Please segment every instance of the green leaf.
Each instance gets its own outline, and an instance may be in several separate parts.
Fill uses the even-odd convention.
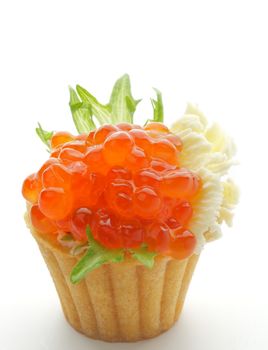
[[[76,113],[78,109],[81,115],[82,111],[83,113],[83,117],[79,116],[80,121],[82,118],[83,123],[82,127],[77,125],[76,118],[73,117],[77,128],[79,130],[84,128],[84,120],[88,118],[88,114],[85,117],[84,113],[90,113],[89,108],[91,108],[92,115],[94,115],[101,125],[106,123],[110,123],[114,124],[118,123],[123,122],[133,123],[133,117],[136,107],[140,100],[135,100],[132,95],[131,90],[130,77],[126,74],[125,74],[115,82],[111,95],[109,103],[105,105],[100,103],[98,100],[85,89],[79,85],[76,86],[77,92],[82,101],[81,102],[73,89],[70,89],[71,98],[73,99],[73,103]],[[89,120],[92,121],[92,116],[91,114]],[[72,110],[73,116],[75,111]],[[71,107],[71,100],[70,105]]]
[[[154,116],[153,121],[158,122],[163,122],[164,118],[164,110],[163,106],[162,95],[160,91],[154,88],[154,89],[156,93],[157,98],[156,100],[152,99],[151,98],[151,102],[153,107]]]
[[[86,253],[79,261],[75,266],[72,271],[70,277],[72,283],[77,283],[81,281],[86,275],[86,274],[95,269],[106,263],[115,262],[113,263],[124,261],[124,249],[108,249],[103,246],[96,241],[93,236],[88,226],[87,230],[87,234],[89,245],[88,249]]]
[[[37,134],[43,143],[47,146],[49,151],[51,150],[51,146],[50,141],[53,135],[53,131],[49,132],[44,130],[41,125],[42,124],[38,123],[38,127],[35,129]]]
[[[111,123],[111,114],[108,106],[106,106],[102,104],[92,95],[85,89],[79,85],[77,85],[76,88],[77,92],[84,103],[89,104],[92,110],[93,115],[97,118],[101,125],[102,124],[107,123]]]
[[[133,115],[136,109],[136,107],[140,100],[134,100],[131,93],[131,87],[129,75],[125,74],[115,82],[110,99],[109,106],[110,106],[112,122],[117,123],[124,122],[133,123]]]
[[[144,243],[140,248],[134,249],[129,249],[129,250],[132,254],[133,258],[134,258],[140,262],[144,265],[149,268],[152,268],[154,264],[154,259],[157,254],[158,253],[153,252],[149,252],[146,245]]]
[[[96,128],[95,124],[92,118],[92,109],[90,104],[85,102],[80,101],[80,100],[76,92],[73,88],[69,87],[70,97],[69,105],[72,113],[73,120],[77,130],[80,134],[83,133],[87,133],[92,130]]]

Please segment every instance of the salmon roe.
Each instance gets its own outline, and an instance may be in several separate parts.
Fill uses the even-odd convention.
[[[150,251],[180,259],[184,259],[193,253],[197,239],[188,227],[193,213],[191,202],[198,193],[201,184],[198,176],[187,169],[180,167],[180,153],[183,147],[180,138],[172,133],[164,124],[153,122],[143,127],[126,123],[115,125],[106,124],[88,134],[74,136],[66,132],[55,133],[51,140],[51,156],[36,173],[25,178],[22,189],[23,196],[31,204],[30,215],[32,224],[40,233],[56,235],[63,232],[71,233],[76,241],[86,241],[86,227],[89,225],[95,239],[108,248],[136,248],[145,243]]]

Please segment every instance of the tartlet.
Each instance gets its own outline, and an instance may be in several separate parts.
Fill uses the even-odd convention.
[[[231,180],[225,178],[230,166],[234,164],[233,156],[235,152],[234,144],[217,125],[208,126],[206,119],[196,106],[188,105],[185,114],[169,129],[163,124],[163,106],[161,93],[156,89],[157,100],[152,100],[153,116],[143,127],[133,123],[133,115],[139,101],[133,99],[128,75],[124,75],[115,83],[108,106],[101,104],[90,93],[80,86],[70,90],[70,106],[74,122],[79,134],[75,136],[67,132],[47,132],[40,126],[35,130],[49,149],[50,157],[37,172],[27,177],[24,181],[22,191],[27,203],[26,221],[38,245],[54,281],[66,319],[75,329],[92,338],[110,341],[135,341],[156,336],[171,327],[179,317],[193,272],[204,244],[220,236],[220,225],[224,220],[229,226],[232,220],[233,210],[238,198],[237,188]]]

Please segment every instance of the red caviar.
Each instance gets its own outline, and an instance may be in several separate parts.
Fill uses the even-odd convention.
[[[38,205],[34,205],[31,207],[30,214],[31,220],[34,227],[39,231],[43,233],[56,233],[57,231],[57,226],[43,214],[40,210]]]
[[[52,149],[54,149],[59,146],[67,142],[74,140],[75,138],[74,136],[67,132],[58,132],[54,134],[51,139],[51,145]]]
[[[30,217],[33,225],[38,231],[48,234],[70,232],[76,240],[86,241],[86,227],[89,225],[95,239],[108,248],[138,248],[145,242],[150,250],[182,260],[194,252],[196,238],[189,230],[189,223],[193,213],[191,202],[200,189],[200,180],[195,174],[186,169],[180,167],[180,152],[183,146],[179,137],[171,133],[164,124],[153,122],[143,127],[126,123],[115,125],[106,124],[88,134],[80,135],[76,137],[66,132],[55,133],[51,140],[52,151],[51,156],[36,174],[31,175],[24,181],[22,191],[26,200],[31,203]]]

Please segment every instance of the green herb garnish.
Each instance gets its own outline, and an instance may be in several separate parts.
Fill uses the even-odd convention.
[[[131,90],[131,85],[129,75],[125,74],[116,81],[113,87],[109,103],[107,104],[102,104],[90,93],[86,89],[79,85],[76,86],[76,90],[69,86],[70,99],[69,104],[75,126],[79,134],[87,133],[106,123],[113,124],[117,124],[122,122],[133,123],[134,114],[137,106],[140,101],[133,98]],[[163,109],[162,96],[160,90],[154,89],[156,93],[156,99],[150,99],[153,107],[153,118],[146,120],[148,121],[163,122]],[[43,143],[47,146],[49,151],[51,150],[50,140],[53,135],[53,132],[49,132],[44,130],[39,123],[36,131]]]
[[[85,102],[80,101],[80,100],[76,92],[73,88],[69,87],[70,96],[70,100],[69,104],[72,114],[74,123],[79,134],[80,133],[87,133],[96,128],[95,124],[93,120],[93,114],[92,109],[90,104]]]
[[[86,232],[88,240],[88,246],[87,250],[85,254],[78,262],[73,269],[70,276],[71,282],[75,284],[79,282],[90,272],[104,264],[111,263],[116,263],[124,261],[125,253],[128,252],[131,254],[133,258],[137,260],[147,267],[152,268],[154,264],[154,259],[157,253],[153,252],[149,252],[146,245],[144,243],[140,248],[134,249],[109,249],[105,247],[95,240],[89,227],[87,227]]]
[[[154,264],[154,259],[157,254],[158,253],[153,252],[149,252],[145,243],[139,248],[133,249],[129,249],[130,253],[132,253],[132,257],[134,258],[144,265],[149,268],[152,268]]]
[[[72,270],[70,278],[72,283],[77,283],[83,279],[87,273],[97,268],[106,263],[114,262],[112,263],[120,262],[124,260],[124,249],[108,249],[96,241],[93,236],[90,229],[89,230],[89,226],[86,231],[89,245],[86,253],[79,261]]]
[[[35,129],[37,134],[43,143],[48,147],[48,151],[52,150],[51,149],[50,141],[53,134],[53,131],[49,132],[44,130],[41,125],[42,124],[38,123],[38,127]]]
[[[111,112],[112,123],[116,123],[123,122],[133,123],[133,117],[137,104],[142,100],[136,100],[132,97],[130,80],[129,76],[126,74],[119,78],[114,85],[110,99],[109,105],[108,105]]]
[[[157,99],[156,100],[152,99],[151,98],[151,102],[153,107],[154,112],[154,116],[153,121],[158,122],[163,122],[164,118],[164,110],[163,105],[162,96],[161,92],[157,89],[154,88],[154,91],[155,89]]]

